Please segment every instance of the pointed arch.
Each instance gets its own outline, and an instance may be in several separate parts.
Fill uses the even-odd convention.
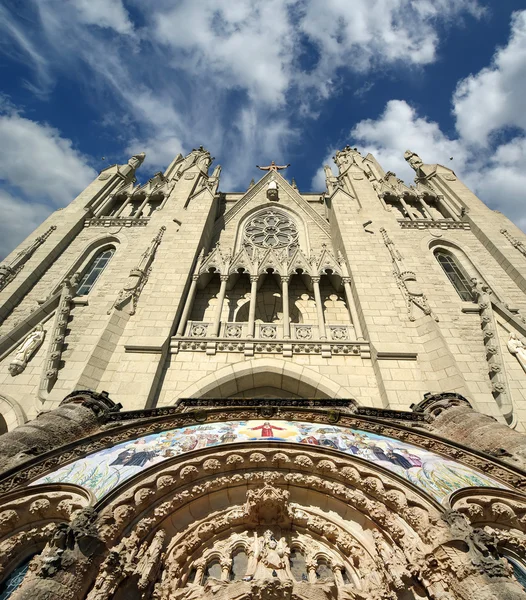
[[[205,377],[182,392],[180,397],[201,397],[205,396],[226,397],[262,387],[270,387],[303,397],[322,398],[349,398],[348,390],[312,369],[270,358],[258,358],[249,361],[245,361],[225,367]]]

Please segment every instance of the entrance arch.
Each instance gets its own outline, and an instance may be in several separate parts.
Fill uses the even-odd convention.
[[[207,376],[181,393],[181,398],[196,398],[205,397],[212,398],[243,397],[250,389],[252,397],[257,396],[257,391],[263,388],[271,388],[282,393],[282,397],[323,398],[350,398],[346,389],[312,369],[298,365],[290,364],[271,358],[258,358],[227,366]],[[274,393],[265,394],[264,390],[261,395],[274,395]]]

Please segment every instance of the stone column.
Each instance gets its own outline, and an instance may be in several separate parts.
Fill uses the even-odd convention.
[[[336,583],[338,587],[345,585],[344,582],[342,572],[344,568],[344,564],[333,564],[332,566],[332,570],[334,574],[334,578]]]
[[[316,571],[317,563],[313,561],[312,562],[308,562],[306,565],[307,569],[308,582],[311,583],[316,583],[317,581]]]
[[[419,196],[418,199],[420,203],[425,216],[427,216],[428,219],[435,220],[428,206],[423,197],[424,196]]]
[[[225,558],[223,558],[220,563],[221,569],[221,580],[224,581],[229,581],[230,572],[231,566],[231,559]]]
[[[438,196],[437,199],[437,205],[440,204],[454,221],[459,221],[459,219],[455,211],[451,206],[449,202],[442,196]]]
[[[289,293],[288,284],[290,279],[289,275],[281,277],[282,289],[282,297],[283,327],[283,331],[284,339],[290,339],[290,327],[289,304]]]
[[[259,279],[259,275],[250,275],[251,286],[250,299],[249,310],[248,327],[247,338],[253,338],[254,336],[255,318],[256,306],[257,288]]]
[[[218,337],[220,328],[222,311],[226,292],[227,281],[229,276],[227,274],[223,275],[220,275],[221,284],[220,285],[220,289],[217,298],[217,304],[213,322],[212,329],[211,337]]]
[[[345,295],[348,308],[350,316],[354,329],[357,340],[360,341],[364,340],[362,329],[360,324],[358,314],[354,300],[350,283],[351,280],[350,277],[343,277],[342,280],[344,284]]]
[[[77,391],[68,395],[56,409],[42,413],[35,419],[16,428],[0,437],[0,474],[38,456],[95,433],[105,421],[109,414],[120,410],[121,405],[113,402],[108,396],[106,392],[98,393],[91,391]]]
[[[493,417],[485,415],[473,409],[468,400],[459,394],[446,392],[438,394],[426,395],[423,401],[411,407],[413,411],[425,413],[429,416],[433,433],[455,442],[486,453],[519,468],[526,470],[526,435],[510,428],[505,424],[497,422]]]
[[[324,317],[323,308],[320,290],[319,284],[320,280],[320,276],[316,276],[312,278],[314,290],[315,300],[317,312],[320,339],[324,340],[327,339]]]
[[[98,217],[105,216],[108,210],[111,206],[114,201],[115,197],[115,194],[110,194],[109,198],[104,201],[101,205],[95,212],[95,216]]]
[[[116,213],[114,216],[115,218],[120,217],[121,214],[131,201],[131,195],[127,197],[125,201],[121,207]]]
[[[150,199],[150,196],[148,195],[147,194],[144,200],[141,204],[135,216],[133,217],[136,219],[140,218],[144,209],[146,205]]]
[[[400,195],[399,200],[402,206],[405,210],[410,220],[414,221],[415,219],[409,207],[402,196],[401,197]]]
[[[205,562],[203,560],[199,560],[194,563],[194,564],[196,568],[196,573],[195,577],[194,582],[197,585],[202,585],[203,581],[204,570],[205,566]]]
[[[180,336],[184,336],[186,325],[188,321],[194,301],[197,288],[197,284],[199,276],[197,273],[192,276],[192,280],[190,288],[186,298],[185,305],[183,311],[176,334],[176,335]]]

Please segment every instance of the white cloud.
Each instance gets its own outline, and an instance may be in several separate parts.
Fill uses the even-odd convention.
[[[2,214],[2,218],[0,221],[0,261],[6,256],[32,232],[37,228],[52,211],[50,207],[43,204],[32,202],[26,202],[19,198],[16,198],[0,188],[0,210]]]
[[[487,144],[490,134],[504,127],[518,127],[526,131],[526,111],[523,106],[526,95],[526,10],[513,14],[511,33],[508,44],[496,52],[491,65],[459,82],[453,100],[458,132],[466,141],[479,144]]]
[[[420,154],[423,160],[432,163],[441,163],[457,170],[463,169],[467,159],[467,150],[459,140],[453,140],[444,135],[437,123],[418,116],[414,108],[404,101],[400,100],[392,100],[387,103],[384,113],[377,119],[369,119],[359,122],[351,132],[351,139],[363,154],[371,152],[385,169],[395,171],[400,178],[410,181],[414,178],[414,173],[403,158],[404,151],[409,149]],[[450,162],[450,156],[455,160]]]
[[[73,0],[73,6],[77,9],[79,16],[79,20],[85,24],[114,29],[117,32],[123,34],[129,34],[134,30],[128,14],[121,0]]]
[[[0,160],[0,178],[11,187],[17,188],[29,197],[42,198],[57,206],[67,205],[96,175],[96,171],[88,165],[87,158],[75,149],[71,141],[62,137],[59,131],[45,124],[38,123],[23,117],[15,112],[0,115],[0,139],[2,139],[2,160]]]

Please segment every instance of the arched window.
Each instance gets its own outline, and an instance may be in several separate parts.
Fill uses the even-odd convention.
[[[435,256],[448,278],[463,301],[473,301],[473,296],[468,277],[454,256],[444,251],[439,250],[435,252]]]
[[[7,600],[21,584],[29,568],[29,564],[31,560],[35,555],[33,554],[15,569],[12,572],[9,576],[0,586],[0,600]]]
[[[209,578],[214,578],[220,580],[222,571],[221,568],[220,563],[218,559],[213,559],[206,565],[203,582],[203,586]]]
[[[328,563],[325,559],[321,558],[318,562],[316,570],[316,575],[317,579],[327,579],[332,581],[334,578],[333,571]]]
[[[102,251],[97,254],[90,263],[81,281],[77,291],[77,295],[81,296],[89,294],[99,276],[106,267],[115,252],[115,248],[109,248]]]
[[[292,574],[297,581],[306,581],[308,580],[305,556],[299,548],[292,548],[289,555],[290,566]]]
[[[236,581],[242,580],[246,575],[247,570],[248,566],[248,557],[246,551],[242,548],[237,548],[232,555],[232,565],[230,577],[231,580]]]

